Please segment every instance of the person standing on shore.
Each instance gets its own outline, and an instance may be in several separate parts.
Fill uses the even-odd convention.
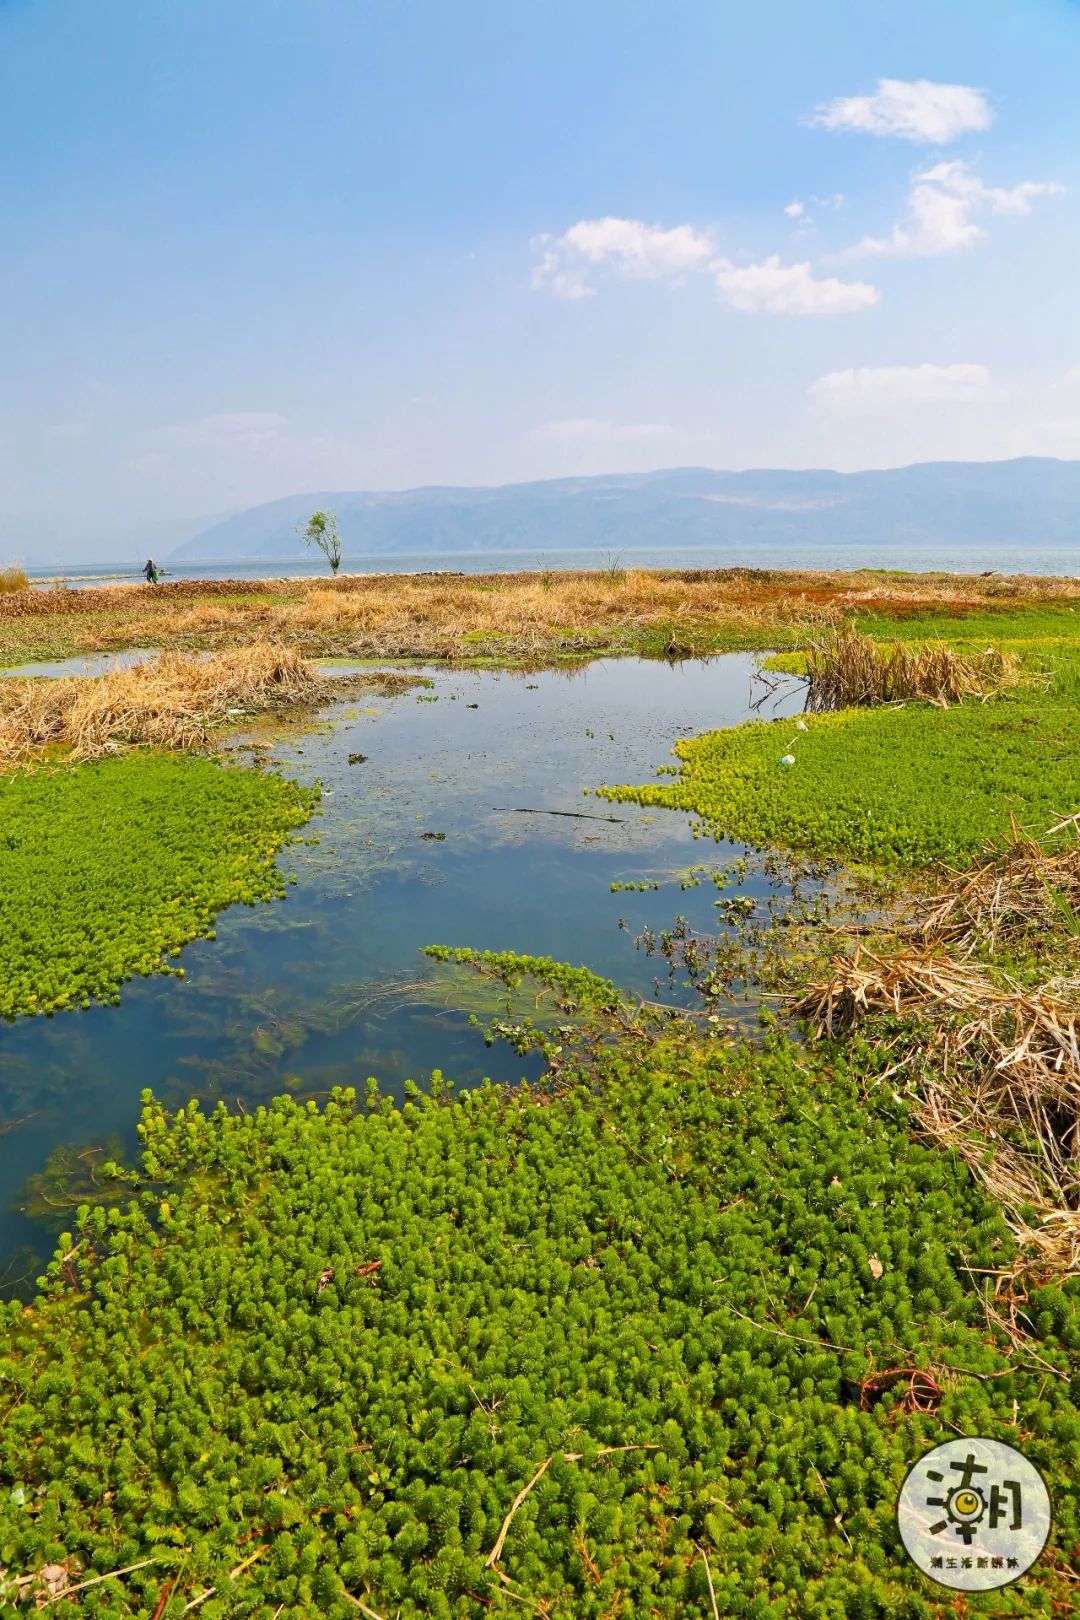
[[[147,583],[152,584],[157,584],[159,575],[157,567],[152,558],[148,559],[142,570],[146,577]]]

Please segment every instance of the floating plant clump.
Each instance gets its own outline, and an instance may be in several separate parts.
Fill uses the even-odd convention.
[[[701,818],[701,831],[710,836],[735,838],[761,848],[775,846],[890,865],[920,867],[967,858],[1008,830],[1011,815],[1039,833],[1053,824],[1075,800],[1077,754],[1080,749],[1080,706],[1061,700],[1040,700],[1036,707],[1013,696],[988,705],[968,704],[944,710],[923,705],[814,715],[795,747],[796,770],[778,769],[778,757],[791,735],[791,721],[753,722],[675,742],[677,765],[660,767],[667,780],[640,786],[603,786],[595,792],[607,800],[684,809]]]
[[[121,984],[135,974],[170,973],[184,977],[177,959],[184,945],[211,931],[216,913],[234,902],[253,904],[283,895],[286,883],[273,858],[292,831],[313,813],[319,794],[273,774],[224,766],[208,758],[157,754],[138,754],[72,767],[17,773],[2,782],[3,821],[0,825],[0,1017],[52,1012],[117,998]]]
[[[0,1522],[4,1597],[50,1603],[57,1620],[182,1614],[195,1607],[208,1620],[367,1616],[475,1620],[528,1606],[551,1616],[659,1615],[674,1620],[740,1613],[778,1620],[940,1614],[896,1540],[895,1495],[913,1458],[958,1431],[1022,1442],[1054,1496],[1052,1545],[1032,1577],[993,1595],[995,1615],[1067,1612],[1065,1558],[1079,1531],[1075,1486],[1080,1420],[1067,1375],[1080,1335],[1068,1291],[1048,1287],[1031,1303],[1035,1340],[1017,1350],[986,1327],[981,1275],[1009,1262],[1012,1241],[998,1212],[955,1160],[912,1140],[903,1108],[835,1055],[817,1062],[776,1038],[761,1052],[717,1049],[689,1036],[635,1051],[602,1046],[557,1088],[479,1089],[454,1102],[440,1077],[398,1110],[370,1085],[366,1116],[344,1090],[321,1110],[285,1099],[246,1115],[144,1105],[141,1179],[106,1165],[129,1202],[81,1208],[49,1267],[39,1302],[0,1314],[0,1355],[7,1394]]]

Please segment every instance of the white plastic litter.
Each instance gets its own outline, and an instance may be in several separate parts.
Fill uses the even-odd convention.
[[[790,767],[796,763],[795,756],[791,754],[786,754],[780,758],[779,763],[781,765]]]
[[[800,732],[807,732],[808,728],[806,724],[803,720],[800,719],[796,721],[796,730]]]

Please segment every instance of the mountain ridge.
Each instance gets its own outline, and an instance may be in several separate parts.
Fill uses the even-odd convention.
[[[308,555],[295,529],[315,507],[337,511],[346,556],[425,552],[451,555],[501,550],[552,552],[582,549],[696,547],[754,543],[869,544],[1005,542],[1056,545],[1080,542],[1080,461],[1027,457],[987,462],[936,461],[847,473],[832,470],[671,468],[642,473],[586,475],[491,486],[428,485],[400,491],[311,491],[288,496],[229,515],[169,552],[175,562],[287,561]]]

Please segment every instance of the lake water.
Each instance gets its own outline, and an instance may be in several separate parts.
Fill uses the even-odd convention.
[[[617,560],[624,566],[652,568],[886,569],[977,574],[987,571],[1075,577],[1080,571],[1080,544],[1034,547],[996,540],[939,545],[869,540],[827,544],[756,538],[741,545],[621,549]],[[342,573],[355,574],[459,571],[467,574],[532,571],[542,567],[554,570],[606,569],[616,558],[609,549],[549,550],[540,555],[533,551],[487,550],[470,553],[410,553],[345,556]],[[328,572],[303,555],[295,560],[167,564],[167,579],[252,579],[320,577]],[[115,564],[29,570],[32,582],[40,585],[57,578],[79,588],[122,581],[143,583],[140,556],[124,571]]]
[[[600,661],[574,673],[429,672],[433,686],[393,697],[355,696],[334,703],[313,727],[293,728],[273,744],[272,761],[289,775],[324,784],[323,811],[280,859],[298,881],[281,902],[222,913],[215,941],[200,940],[183,951],[186,979],[136,979],[123,987],[121,1004],[0,1025],[0,1256],[51,1249],[54,1235],[26,1213],[25,1184],[60,1146],[71,1144],[69,1190],[96,1161],[76,1155],[114,1135],[130,1155],[143,1087],[173,1106],[192,1095],[249,1107],[289,1088],[308,1096],[374,1076],[399,1096],[406,1077],[424,1078],[437,1066],[462,1085],[538,1074],[538,1062],[485,1042],[453,1000],[474,1001],[481,985],[468,970],[448,970],[420,954],[429,942],[521,951],[581,963],[639,993],[651,995],[657,967],[632,941],[643,926],[667,927],[680,912],[697,928],[717,929],[716,888],[709,882],[681,891],[677,875],[696,862],[714,869],[742,854],[740,847],[695,841],[683,813],[611,804],[582,794],[585,786],[650,780],[680,735],[737,723],[748,716],[754,659],[730,655],[674,665],[633,659]],[[612,880],[664,879],[656,892],[609,892]],[[772,884],[753,868],[743,891],[764,900]],[[796,712],[802,697],[790,691],[771,712]],[[63,1193],[52,1183],[48,1191],[63,1219]],[[573,817],[519,812],[574,811]]]

